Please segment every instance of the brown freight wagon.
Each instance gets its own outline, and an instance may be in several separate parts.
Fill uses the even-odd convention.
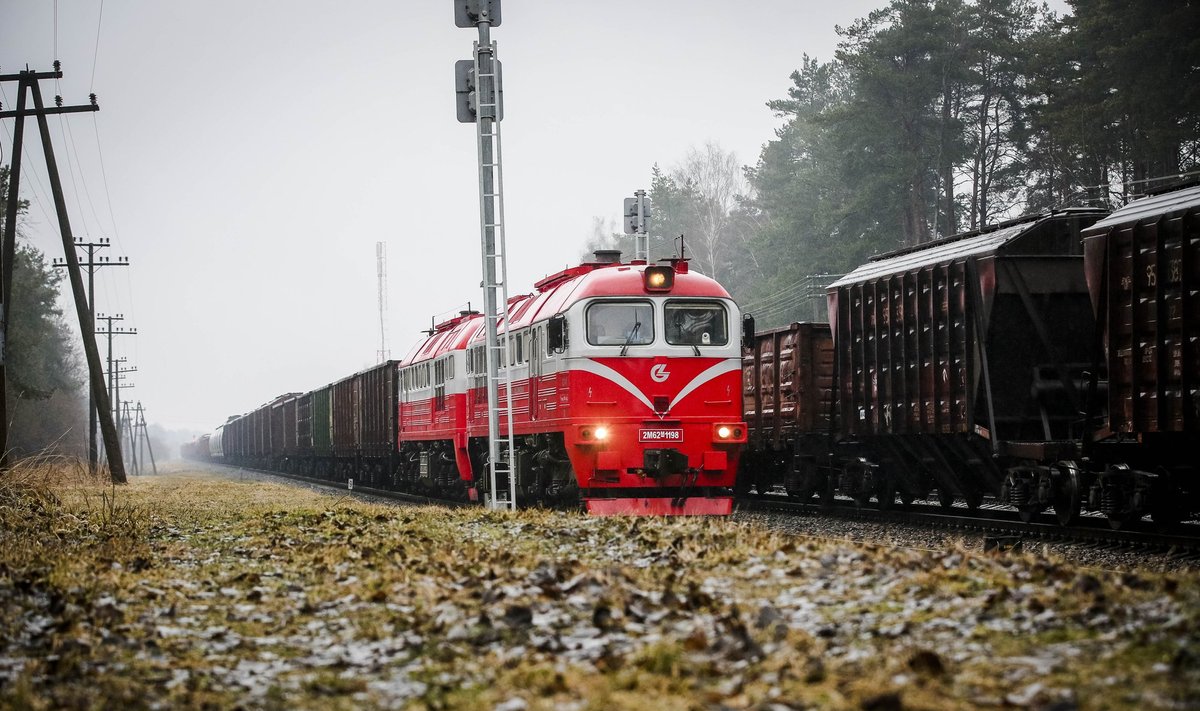
[[[277,397],[264,407],[268,417],[267,456],[272,468],[291,473],[291,459],[295,457],[296,445],[296,399],[299,393],[288,393]]]
[[[397,374],[398,361],[391,360],[334,383],[331,394],[332,448],[340,478],[347,479],[352,471],[359,471],[366,485],[390,484],[397,452],[398,381]]]
[[[250,414],[252,439],[250,455],[251,465],[258,467],[265,467],[267,463],[269,435],[269,407],[265,405],[256,409]]]
[[[1150,196],[1133,202],[1084,231],[1087,278],[1101,330],[1107,377],[1107,398],[1101,389],[1097,399],[1106,399],[1107,417],[1093,439],[1090,455],[1106,466],[1091,489],[1091,507],[1101,510],[1116,524],[1151,512],[1157,520],[1174,521],[1185,513],[1200,510],[1194,442],[1200,431],[1200,185]]]
[[[774,485],[782,485],[794,496],[805,497],[811,494],[811,469],[826,463],[831,450],[834,376],[834,359],[832,335],[828,323],[793,323],[784,327],[755,333],[752,346],[743,350],[743,413],[749,429],[747,447],[743,452],[738,483],[740,489],[756,488],[762,494]]]
[[[1023,510],[1041,510],[1048,502],[1035,498],[1039,476],[1058,476],[1050,469],[1022,465],[1071,454],[1081,433],[1085,390],[1084,375],[1091,363],[1094,321],[1084,275],[1080,232],[1106,214],[1096,209],[1075,209],[1028,218],[882,255],[830,285],[828,293],[837,357],[839,431],[864,442],[875,455],[878,468],[856,485],[872,487],[881,498],[926,496],[934,488],[946,506],[958,495],[975,507],[986,493],[1005,497],[1014,490],[1013,503]]]

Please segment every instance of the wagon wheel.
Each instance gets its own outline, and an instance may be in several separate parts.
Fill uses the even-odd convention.
[[[1079,517],[1081,501],[1079,473],[1078,467],[1072,462],[1060,462],[1056,467],[1061,475],[1056,478],[1056,484],[1053,499],[1053,505],[1057,521],[1062,526],[1070,526],[1075,524]]]
[[[967,490],[964,494],[966,504],[969,511],[973,512],[977,511],[982,502],[983,498],[982,492],[974,490]]]
[[[1030,505],[1023,505],[1018,507],[1018,516],[1021,521],[1025,523],[1030,523],[1044,508],[1040,506]]]
[[[1107,520],[1111,530],[1121,530],[1133,517],[1128,513],[1116,513],[1109,516]]]
[[[1150,513],[1156,528],[1161,531],[1167,531],[1177,526],[1182,518],[1183,510],[1179,503],[1182,499],[1169,471],[1160,468],[1157,484],[1151,491],[1152,498],[1150,508]]]
[[[944,509],[949,509],[953,508],[955,497],[953,492],[943,486],[939,486],[937,490],[937,498],[940,506]]]
[[[835,499],[833,484],[828,477],[820,490],[820,505],[822,509],[828,509],[832,507]]]
[[[877,488],[877,502],[879,511],[886,511],[894,507],[896,498],[897,488],[894,479],[888,474],[884,472]]]
[[[1151,511],[1151,516],[1156,528],[1162,531],[1167,531],[1176,527],[1182,519],[1181,512],[1178,506],[1172,501],[1162,501],[1153,507]]]
[[[803,502],[810,500],[813,496],[815,492],[811,485],[798,488],[791,488],[787,489],[787,494],[789,498]]]

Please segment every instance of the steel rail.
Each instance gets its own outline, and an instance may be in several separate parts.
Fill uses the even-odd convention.
[[[1084,518],[1075,525],[1066,527],[1054,523],[1038,521],[1023,522],[1016,511],[994,508],[986,503],[974,511],[964,508],[946,510],[937,505],[912,504],[884,510],[860,506],[849,500],[835,500],[831,505],[790,500],[780,493],[740,497],[736,503],[737,511],[772,511],[791,514],[866,520],[883,523],[899,523],[979,533],[986,537],[1006,536],[1043,541],[1114,545],[1186,555],[1200,555],[1200,525],[1184,524],[1171,531],[1148,530],[1132,522],[1132,528],[1112,529],[1105,519],[1097,517],[1094,521]]]

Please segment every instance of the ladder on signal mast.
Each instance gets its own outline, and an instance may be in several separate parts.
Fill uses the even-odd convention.
[[[508,354],[508,339],[499,339],[500,324],[507,332],[509,319],[503,195],[502,158],[500,135],[499,78],[496,43],[474,43],[474,59],[477,141],[480,175],[480,215],[484,281],[488,415],[488,460],[489,507],[515,509],[517,488],[513,460],[515,452],[512,423],[511,377]]]

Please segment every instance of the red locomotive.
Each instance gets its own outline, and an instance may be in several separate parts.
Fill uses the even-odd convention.
[[[595,259],[540,280],[533,293],[509,299],[509,323],[499,324],[510,388],[514,450],[508,454],[522,504],[580,502],[593,514],[728,514],[732,510],[732,489],[747,428],[741,417],[741,340],[739,311],[725,290],[712,279],[689,270],[687,260],[670,260],[670,264],[620,263],[619,252],[598,252]],[[353,479],[366,486],[477,500],[487,495],[487,403],[483,317],[468,311],[433,327],[403,360],[389,362],[308,393],[285,395],[248,414],[230,419],[220,431],[221,451],[210,455],[234,463],[338,481]]]

